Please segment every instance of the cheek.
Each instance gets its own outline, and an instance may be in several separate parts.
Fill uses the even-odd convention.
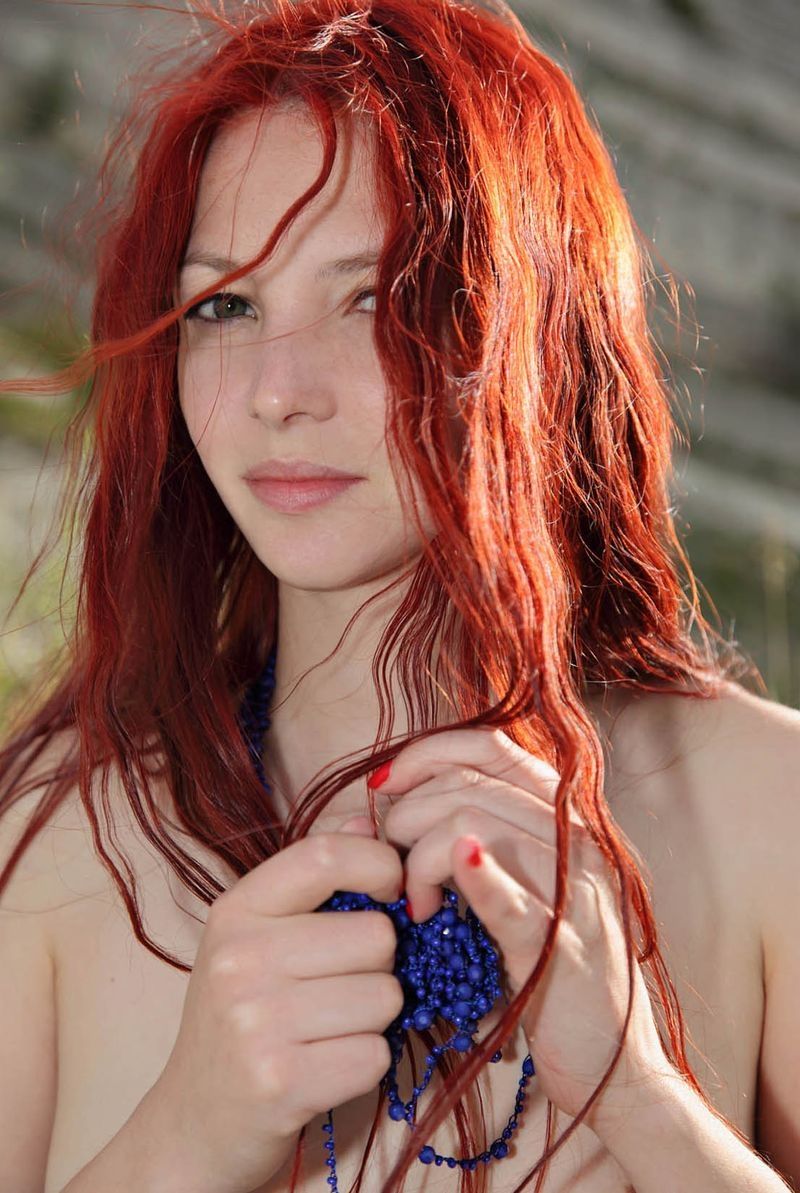
[[[242,380],[232,363],[229,354],[215,346],[180,350],[178,355],[177,372],[179,405],[191,438],[202,456],[204,447],[208,453],[210,443],[226,432],[230,420],[222,416],[225,411],[230,415],[232,404],[242,389]]]

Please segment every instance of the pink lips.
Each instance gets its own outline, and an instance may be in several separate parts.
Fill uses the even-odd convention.
[[[251,491],[266,505],[281,512],[292,512],[301,511],[321,505],[335,498],[363,478],[357,477],[324,477],[290,480],[279,478],[270,478],[246,479]]]

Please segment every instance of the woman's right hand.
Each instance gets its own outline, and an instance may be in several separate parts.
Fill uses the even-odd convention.
[[[182,1155],[201,1183],[190,1186],[220,1193],[251,1193],[279,1169],[295,1146],[297,1132],[315,1116],[376,1088],[392,1060],[384,1031],[402,1009],[403,989],[393,973],[397,938],[391,918],[379,910],[314,912],[335,890],[362,891],[381,903],[399,899],[403,882],[401,858],[392,846],[374,838],[364,817],[335,832],[323,832],[293,843],[252,870],[212,903],[189,981],[178,1036],[164,1070],[152,1090],[163,1129],[170,1131],[170,1152]]]

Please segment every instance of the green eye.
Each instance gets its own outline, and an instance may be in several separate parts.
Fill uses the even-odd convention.
[[[184,317],[188,319],[193,318],[209,322],[217,322],[228,321],[241,317],[253,318],[256,316],[247,313],[247,308],[252,311],[250,304],[238,295],[226,292],[219,292],[198,303],[187,311]],[[211,310],[211,314],[203,313],[204,309]]]
[[[370,298],[376,301],[377,295],[377,291],[374,289],[367,289],[358,293],[353,300],[353,306],[360,304],[363,299]],[[375,306],[370,310],[365,313],[375,313]]]

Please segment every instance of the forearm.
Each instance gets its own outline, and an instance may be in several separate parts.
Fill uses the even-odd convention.
[[[599,1112],[591,1121],[592,1128],[625,1172],[637,1193],[672,1193],[677,1188],[683,1193],[740,1193],[744,1188],[750,1193],[782,1193],[791,1188],[768,1164],[745,1145],[705,1105],[700,1098],[677,1072],[672,1076],[664,1076],[635,1092],[633,1086],[628,1107]]]
[[[194,1184],[195,1174],[186,1171],[187,1158],[177,1154],[155,1104],[152,1089],[139,1104],[132,1115],[108,1143],[63,1189],[61,1193],[185,1193],[188,1188],[202,1190],[203,1186]]]
[[[97,1155],[62,1189],[61,1193],[190,1193],[255,1193],[250,1189],[232,1188],[229,1170],[225,1176],[213,1170],[208,1158],[202,1156],[202,1139],[184,1139],[170,1108],[171,1102],[156,1083],[144,1097],[128,1120],[101,1152]],[[280,1167],[280,1159],[276,1156],[275,1171]]]

